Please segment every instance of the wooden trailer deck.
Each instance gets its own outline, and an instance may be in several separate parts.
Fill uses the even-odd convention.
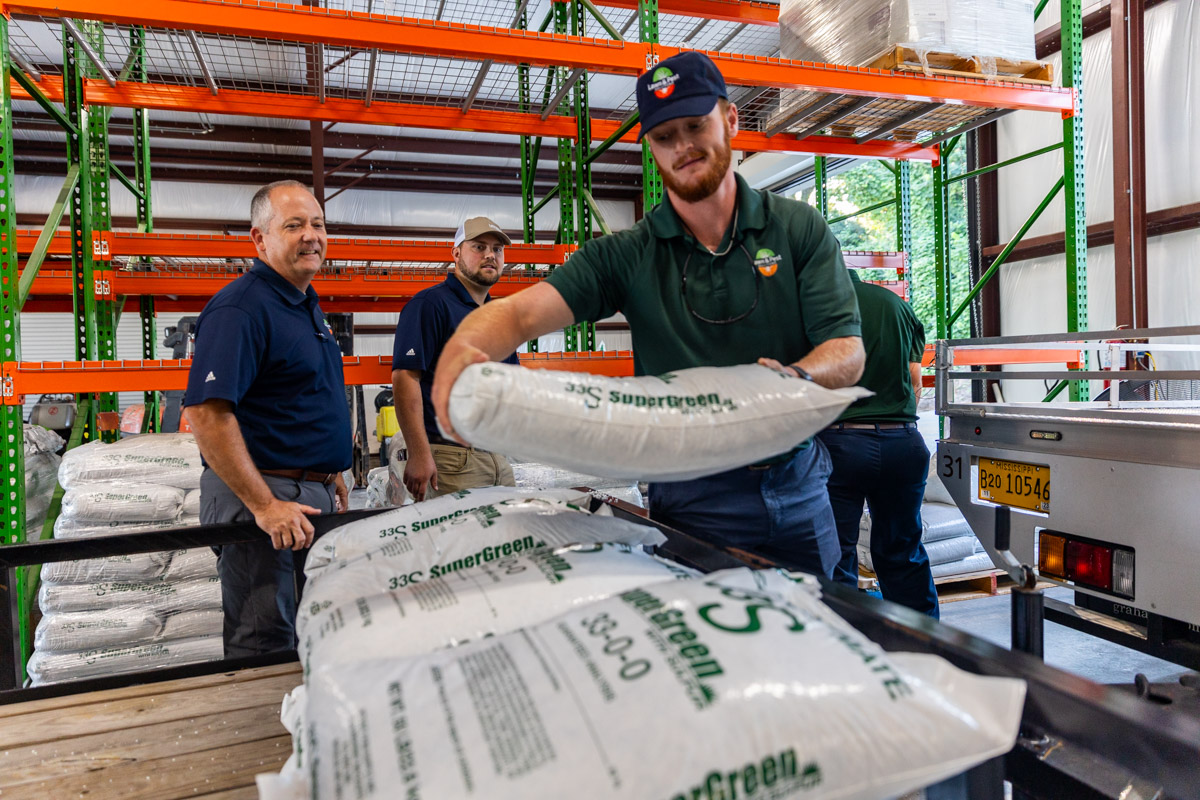
[[[0,706],[0,798],[121,798],[125,800],[173,800],[177,798],[203,798],[207,800],[251,800],[258,797],[254,775],[279,770],[292,751],[291,738],[278,720],[282,697],[303,682],[299,663],[292,663]]]

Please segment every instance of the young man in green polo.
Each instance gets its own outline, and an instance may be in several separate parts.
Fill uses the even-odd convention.
[[[635,375],[656,374],[698,366],[726,366],[755,362],[834,389],[854,384],[864,365],[858,308],[837,241],[820,215],[808,205],[751,189],[731,168],[731,140],[738,130],[738,108],[728,101],[724,80],[710,58],[691,51],[667,59],[637,79],[641,134],[648,141],[666,188],[667,199],[631,229],[588,242],[544,282],[470,314],[444,348],[434,381],[433,400],[439,421],[448,428],[448,390],[466,365],[505,356],[523,341],[580,321],[594,321],[623,311],[632,331]],[[719,544],[756,552],[786,567],[831,576],[841,554],[826,487],[831,462],[821,443],[812,441],[766,462],[691,481],[650,484],[651,517]]]

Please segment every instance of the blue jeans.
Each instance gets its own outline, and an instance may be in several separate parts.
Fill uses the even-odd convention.
[[[857,586],[858,564],[857,545],[864,500],[871,514],[871,557],[883,597],[939,619],[938,601],[927,554],[922,541],[921,503],[923,499],[930,454],[919,432],[914,428],[885,429],[881,430],[839,429],[835,426],[818,435],[832,457],[833,470],[828,487],[841,545],[841,556],[834,578],[848,585]]]
[[[762,469],[745,467],[694,480],[668,483],[654,483],[649,485],[649,509],[651,518],[714,544],[741,549],[767,558],[784,568],[831,577],[840,555],[837,533],[825,485],[831,470],[829,454],[816,439],[812,445],[781,464]]]

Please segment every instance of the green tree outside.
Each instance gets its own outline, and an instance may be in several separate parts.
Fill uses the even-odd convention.
[[[911,302],[930,339],[936,334],[936,321],[932,167],[925,163],[913,161],[911,169],[911,219],[913,238],[909,277]],[[838,217],[893,198],[895,193],[895,176],[882,161],[864,159],[858,165],[831,178],[828,183],[830,218]],[[893,251],[898,249],[895,205],[835,223],[832,228],[845,250]],[[965,182],[952,184],[949,194],[951,283],[952,310],[964,299],[970,288]],[[958,146],[950,156],[950,174],[966,172],[965,146]],[[866,280],[894,279],[894,273],[881,270],[866,270],[862,275]],[[961,337],[969,335],[968,319],[965,313],[955,325],[954,335]],[[795,193],[794,198],[815,205],[815,188],[805,193]]]

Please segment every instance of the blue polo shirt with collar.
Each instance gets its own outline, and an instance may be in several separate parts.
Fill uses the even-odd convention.
[[[445,345],[464,318],[479,306],[454,274],[449,274],[443,283],[417,293],[405,306],[399,317],[394,342],[393,369],[421,371],[420,385],[425,429],[431,443],[440,444],[453,443],[443,437],[438,430],[431,395],[433,380],[438,360]],[[518,355],[514,352],[504,362],[518,365]],[[490,295],[485,298],[485,303],[492,300]]]
[[[342,355],[310,285],[304,293],[257,258],[250,271],[224,288],[208,302],[198,319],[195,334],[195,350],[184,401],[185,406],[197,405],[211,399],[228,400],[232,405],[251,458],[259,469],[305,469],[317,472],[340,472],[350,467],[352,459],[352,437],[344,384]]]

